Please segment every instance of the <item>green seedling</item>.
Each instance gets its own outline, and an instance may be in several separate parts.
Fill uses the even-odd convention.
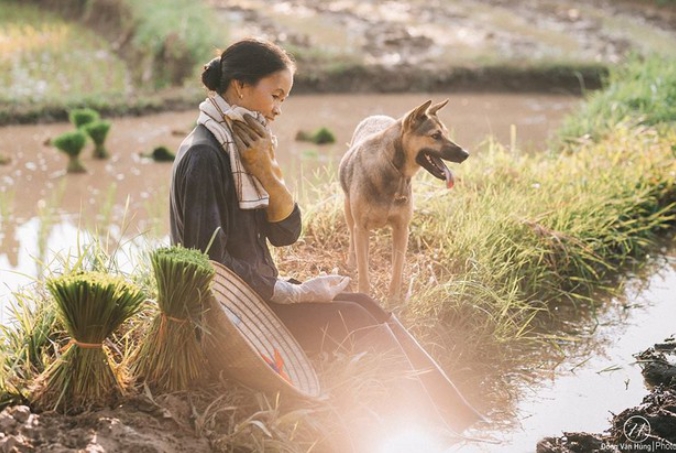
[[[67,155],[69,159],[67,167],[67,173],[81,173],[86,172],[86,169],[80,160],[79,156],[87,141],[87,137],[85,133],[79,130],[64,133],[52,140],[52,144]]]

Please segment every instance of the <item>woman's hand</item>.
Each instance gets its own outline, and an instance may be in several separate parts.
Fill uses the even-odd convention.
[[[284,304],[304,302],[331,302],[337,295],[345,290],[350,282],[350,278],[345,276],[337,275],[323,275],[311,279],[299,284],[295,284],[282,280],[278,280],[275,285],[273,295],[271,299],[274,302]]]
[[[282,172],[275,158],[275,151],[274,140],[269,130],[249,114],[243,114],[244,122],[236,120],[232,122],[233,138],[240,154],[243,165],[248,172],[257,178],[270,197],[268,206],[266,210],[266,216],[269,222],[278,222],[287,218],[293,212],[295,205],[293,197],[284,183]]]
[[[233,132],[233,138],[239,151],[242,162],[246,170],[260,180],[265,179],[270,174],[279,170],[275,157],[274,148],[274,142],[270,131],[249,114],[243,114],[244,121],[234,120],[231,124]],[[281,178],[281,170],[277,176]]]

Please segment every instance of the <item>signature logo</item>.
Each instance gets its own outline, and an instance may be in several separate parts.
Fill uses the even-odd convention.
[[[627,440],[636,443],[641,443],[647,440],[651,432],[651,427],[649,421],[645,417],[638,415],[634,415],[626,420],[623,426],[623,432]]]

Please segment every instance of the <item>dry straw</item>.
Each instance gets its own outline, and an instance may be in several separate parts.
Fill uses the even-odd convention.
[[[48,280],[46,285],[54,298],[60,316],[71,340],[63,349],[63,353],[38,377],[31,399],[36,406],[46,410],[56,410],[73,413],[114,403],[124,393],[126,382],[124,370],[114,363],[103,342],[125,321],[139,311],[146,296],[141,290],[121,277],[93,271],[72,273]]]
[[[134,355],[134,373],[141,378],[153,389],[167,392],[187,389],[199,380],[205,367],[204,356],[198,337],[200,330],[201,318],[209,292],[209,286],[215,272],[210,264],[207,255],[198,250],[173,246],[155,250],[151,256],[152,267],[157,285],[157,303],[161,312],[153,320],[150,330]]]

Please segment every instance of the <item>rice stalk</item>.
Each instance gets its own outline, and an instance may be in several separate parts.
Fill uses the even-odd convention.
[[[55,410],[66,413],[75,413],[112,404],[125,393],[127,384],[123,370],[112,361],[104,342],[121,324],[137,312],[145,298],[144,293],[121,277],[101,272],[75,272],[46,280],[46,286],[53,297],[61,320],[71,339],[57,358],[38,378],[31,398],[35,406],[45,410]]]
[[[188,389],[201,377],[206,365],[205,358],[198,337],[204,305],[209,295],[209,286],[215,272],[208,259],[207,255],[198,250],[172,246],[158,249],[151,253],[151,261],[157,288],[157,304],[160,310],[153,320],[148,333],[132,358],[134,374],[155,390],[168,392]]]

